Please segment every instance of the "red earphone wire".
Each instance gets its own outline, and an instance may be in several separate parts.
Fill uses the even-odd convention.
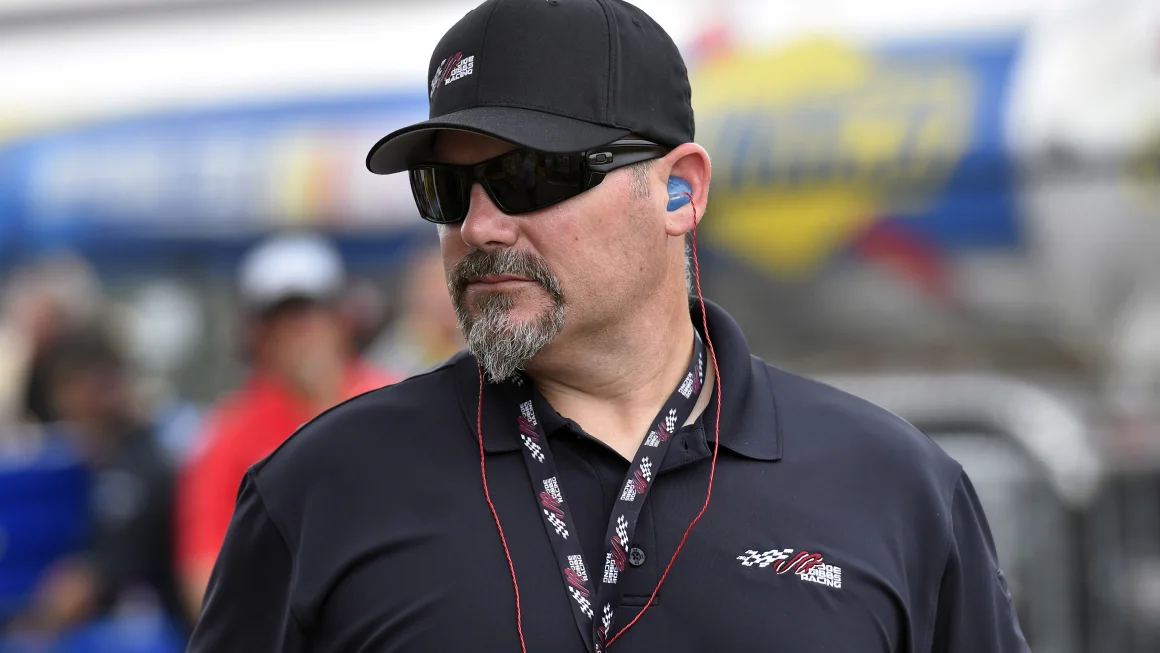
[[[695,283],[702,312],[703,329],[713,365],[717,400],[717,411],[715,423],[715,436],[712,460],[704,504],[689,525],[646,604],[634,618],[606,642],[606,647],[610,645],[639,620],[644,613],[652,604],[673,565],[686,542],[691,531],[707,510],[711,497],[720,438],[720,423],[722,390],[719,371],[714,347],[708,330],[704,299],[702,294],[697,253],[696,225],[697,221],[696,208],[692,203],[694,215],[694,225],[692,234],[692,245]]]
[[[493,515],[511,574],[516,602],[517,629],[522,653],[528,653],[522,627],[522,615],[520,594],[513,561],[497,511],[490,495],[487,481],[485,461],[485,454],[482,431],[482,417],[484,382],[484,373],[481,365],[479,368],[479,397],[477,411],[477,432],[480,448],[481,474],[486,501]]]
[[[692,244],[695,284],[702,312],[703,329],[713,366],[717,400],[717,411],[715,423],[715,437],[709,477],[704,504],[689,525],[646,604],[634,618],[605,643],[606,647],[610,645],[639,620],[652,604],[673,565],[686,542],[691,531],[707,510],[710,502],[719,447],[722,387],[715,349],[708,331],[704,300],[701,288],[696,232],[697,214],[693,204],[694,224],[692,235]],[[511,574],[516,601],[517,628],[522,653],[528,653],[522,627],[522,616],[520,595],[514,565],[502,526],[488,488],[482,430],[482,417],[484,382],[484,370],[479,366],[479,396],[477,412],[477,432],[480,448],[482,481],[486,500],[494,518]]]

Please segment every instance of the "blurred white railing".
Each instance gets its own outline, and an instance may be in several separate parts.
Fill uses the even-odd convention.
[[[1104,467],[1100,453],[1079,411],[1064,399],[1039,386],[1024,381],[996,375],[957,373],[953,374],[869,374],[821,376],[819,380],[879,405],[916,424],[969,424],[1007,435],[1041,466],[1056,493],[1070,507],[1082,509],[1090,505],[1097,495],[1104,473]]]

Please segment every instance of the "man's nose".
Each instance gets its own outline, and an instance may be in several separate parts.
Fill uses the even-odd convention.
[[[512,246],[517,242],[519,235],[517,219],[504,213],[498,208],[480,184],[475,183],[470,194],[470,203],[467,215],[461,226],[461,236],[466,244],[474,248],[487,251],[499,248]]]

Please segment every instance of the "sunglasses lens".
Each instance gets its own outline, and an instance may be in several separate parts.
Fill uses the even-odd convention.
[[[552,154],[523,150],[517,150],[486,163],[483,174],[484,180],[497,207],[507,213],[518,214],[546,207],[576,196],[585,191],[585,175],[581,165],[582,154]]]
[[[413,194],[420,214],[426,220],[437,223],[454,223],[463,220],[466,216],[469,199],[469,187],[460,169],[443,166],[420,166],[410,170],[410,177]]]

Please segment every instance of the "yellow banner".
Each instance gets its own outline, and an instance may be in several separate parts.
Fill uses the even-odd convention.
[[[712,240],[777,273],[790,275],[811,271],[884,212],[919,206],[941,187],[969,144],[975,95],[971,73],[955,61],[918,61],[878,56],[829,39],[811,39],[771,52],[737,52],[710,59],[692,74],[699,140],[709,150],[714,166],[710,216],[706,232]]]

